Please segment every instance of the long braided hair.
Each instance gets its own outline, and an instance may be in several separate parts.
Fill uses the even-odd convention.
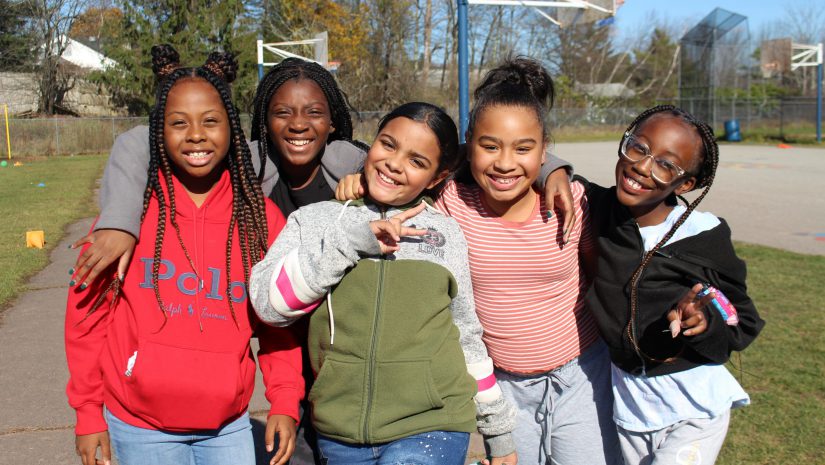
[[[165,320],[158,331],[162,330],[168,320],[168,315],[158,287],[162,245],[165,234],[167,216],[176,233],[178,241],[199,283],[201,279],[182,239],[175,215],[175,193],[172,181],[172,168],[165,148],[163,134],[165,108],[169,92],[176,83],[185,79],[201,79],[211,84],[218,92],[227,113],[230,126],[230,140],[229,151],[224,161],[229,172],[233,195],[233,203],[226,247],[226,287],[227,303],[237,328],[238,324],[231,297],[231,257],[234,228],[238,227],[238,236],[244,275],[244,284],[248,285],[250,269],[266,255],[268,234],[264,198],[251,161],[251,154],[241,127],[239,114],[232,102],[229,84],[236,78],[237,62],[231,53],[212,52],[203,66],[196,68],[184,68],[180,66],[178,53],[171,45],[163,44],[152,47],[152,67],[157,79],[156,104],[150,112],[150,155],[147,184],[144,194],[141,224],[145,218],[152,197],[156,195],[158,203],[158,222],[152,266],[152,283],[156,299]],[[121,277],[115,277],[98,298],[78,325],[91,315],[105,300],[107,294],[112,292],[111,305],[114,306],[120,294],[122,282]],[[167,202],[164,184],[168,190],[168,208]]]
[[[675,356],[664,360],[659,360],[643,353],[636,338],[636,326],[635,321],[638,308],[638,286],[644,271],[657,251],[665,245],[707,194],[714,180],[718,164],[719,154],[718,147],[713,130],[708,124],[695,118],[689,113],[672,105],[660,105],[646,110],[636,117],[626,130],[624,138],[628,136],[649,118],[655,115],[667,115],[675,117],[695,128],[702,141],[701,159],[699,165],[689,175],[695,176],[696,180],[692,190],[704,188],[698,197],[689,203],[680,197],[687,205],[686,210],[658,243],[649,251],[645,253],[641,262],[632,275],[630,281],[630,317],[626,329],[627,334],[634,347],[639,354],[651,360],[659,362],[673,362]],[[669,200],[675,203],[675,198]]]
[[[253,105],[251,140],[258,142],[261,169],[258,180],[264,180],[264,173],[265,162],[268,157],[278,164],[281,155],[269,138],[268,121],[267,117],[270,101],[279,88],[288,81],[306,79],[313,81],[318,85],[326,97],[331,117],[331,122],[335,130],[328,135],[327,143],[336,140],[348,141],[365,151],[370,148],[362,142],[353,140],[353,127],[350,113],[351,107],[345,95],[338,85],[333,75],[322,66],[317,63],[296,58],[287,58],[275,66],[266,74],[257,87]]]
[[[152,268],[152,283],[159,307],[164,316],[163,328],[169,319],[159,291],[158,280],[162,245],[165,233],[167,215],[187,259],[196,275],[197,271],[182,240],[175,216],[175,193],[172,181],[172,169],[163,138],[164,114],[169,92],[177,82],[186,79],[201,79],[211,84],[217,91],[227,112],[230,128],[230,146],[225,162],[231,181],[233,196],[233,203],[226,247],[226,285],[227,301],[234,323],[238,324],[231,297],[231,254],[234,231],[237,226],[244,276],[244,284],[248,284],[250,270],[266,253],[268,235],[264,199],[260,186],[256,180],[250,152],[242,130],[238,111],[232,102],[229,86],[236,76],[237,63],[231,53],[212,52],[203,66],[195,68],[180,68],[178,53],[169,45],[164,44],[152,47],[153,66],[158,82],[156,103],[150,114],[150,160],[141,221],[145,218],[152,196],[156,196],[158,201],[158,224]],[[168,200],[163,188],[164,184],[168,191]]]

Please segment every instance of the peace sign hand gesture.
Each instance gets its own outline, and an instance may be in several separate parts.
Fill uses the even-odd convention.
[[[426,204],[423,202],[418,205],[405,211],[403,211],[387,219],[371,221],[369,224],[370,229],[375,235],[380,244],[381,254],[389,254],[399,250],[400,246],[398,244],[402,237],[415,236],[422,236],[426,234],[426,230],[404,226],[403,223],[417,215],[426,208]]]

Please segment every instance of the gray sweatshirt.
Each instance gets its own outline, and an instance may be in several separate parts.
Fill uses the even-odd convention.
[[[402,211],[394,208],[384,211],[374,204],[356,201],[351,205],[334,202],[321,202],[301,208],[292,214],[265,258],[252,269],[249,291],[252,304],[262,321],[277,326],[288,325],[313,311],[310,322],[310,360],[318,377],[313,389],[335,399],[345,398],[360,389],[361,384],[340,388],[348,392],[329,394],[331,382],[340,384],[341,379],[329,380],[324,377],[323,360],[347,358],[346,367],[374,357],[386,364],[423,357],[431,361],[434,377],[453,368],[446,356],[440,354],[439,347],[451,341],[440,333],[455,324],[466,370],[477,381],[479,390],[475,397],[477,430],[483,434],[493,456],[507,455],[515,450],[510,434],[515,424],[515,410],[504,398],[493,377],[493,365],[482,339],[482,327],[475,312],[465,239],[456,221],[430,206],[406,223],[428,231],[427,236],[402,238],[399,251],[381,257],[377,239],[369,227],[369,222],[394,215]],[[359,418],[340,419],[341,409],[351,408],[311,393],[315,426],[322,434],[336,436],[337,422],[353,422]],[[353,437],[338,433],[342,440],[370,443],[370,439],[393,440],[379,431],[366,438],[360,438],[360,428],[354,428]],[[374,356],[361,353],[371,341],[385,341]],[[412,389],[409,379],[392,389]],[[369,316],[373,310],[378,323],[370,323]],[[404,355],[393,359],[393,351]],[[394,409],[393,405],[382,407],[386,411]],[[446,321],[438,320],[447,311]],[[336,320],[340,330],[336,338]]]
[[[116,229],[126,231],[137,238],[139,234],[144,192],[148,181],[149,151],[149,128],[145,126],[138,126],[118,136],[112,148],[104,173],[99,195],[100,215],[94,229]],[[360,171],[366,152],[348,142],[336,140],[327,144],[321,163],[321,171],[333,192],[343,176]],[[265,178],[260,182],[264,195],[268,196],[279,179],[279,173],[273,161],[268,158],[265,162]],[[252,162],[256,172],[260,172],[260,160],[257,141],[248,141]]]

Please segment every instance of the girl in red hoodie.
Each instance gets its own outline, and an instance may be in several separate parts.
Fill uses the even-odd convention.
[[[266,432],[268,445],[279,432],[279,448],[271,463],[284,464],[292,453],[299,400],[303,393],[300,347],[292,333],[258,324],[249,307],[246,291],[250,267],[261,259],[285,222],[280,212],[260,191],[228,85],[234,79],[237,65],[231,55],[213,53],[201,68],[182,68],[171,45],[153,46],[153,68],[159,83],[157,102],[150,115],[150,162],[139,241],[126,280],[119,276],[109,284],[99,280],[91,286],[69,291],[65,330],[70,379],[67,388],[69,403],[77,411],[76,448],[84,465],[95,465],[98,447],[104,464],[110,462],[110,440],[120,464],[255,464],[255,456],[247,408],[254,387],[255,365],[249,341],[254,331],[260,340],[259,359],[271,407]]]

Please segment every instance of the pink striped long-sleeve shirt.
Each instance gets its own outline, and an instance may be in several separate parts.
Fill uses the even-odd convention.
[[[581,226],[587,222],[588,210],[583,186],[575,182],[571,186],[574,198],[576,222],[568,244],[562,247],[559,243],[561,230],[559,214],[547,220],[543,194],[538,196],[533,213],[527,221],[518,224],[502,220],[487,207],[478,186],[450,182],[437,203],[438,207],[456,220],[462,228],[468,243],[470,268],[477,312],[484,329],[484,341],[496,366],[505,370],[520,373],[533,373],[551,370],[572,360],[597,339],[597,328],[583,301],[587,286],[579,261],[579,252],[594,247],[589,231]]]

